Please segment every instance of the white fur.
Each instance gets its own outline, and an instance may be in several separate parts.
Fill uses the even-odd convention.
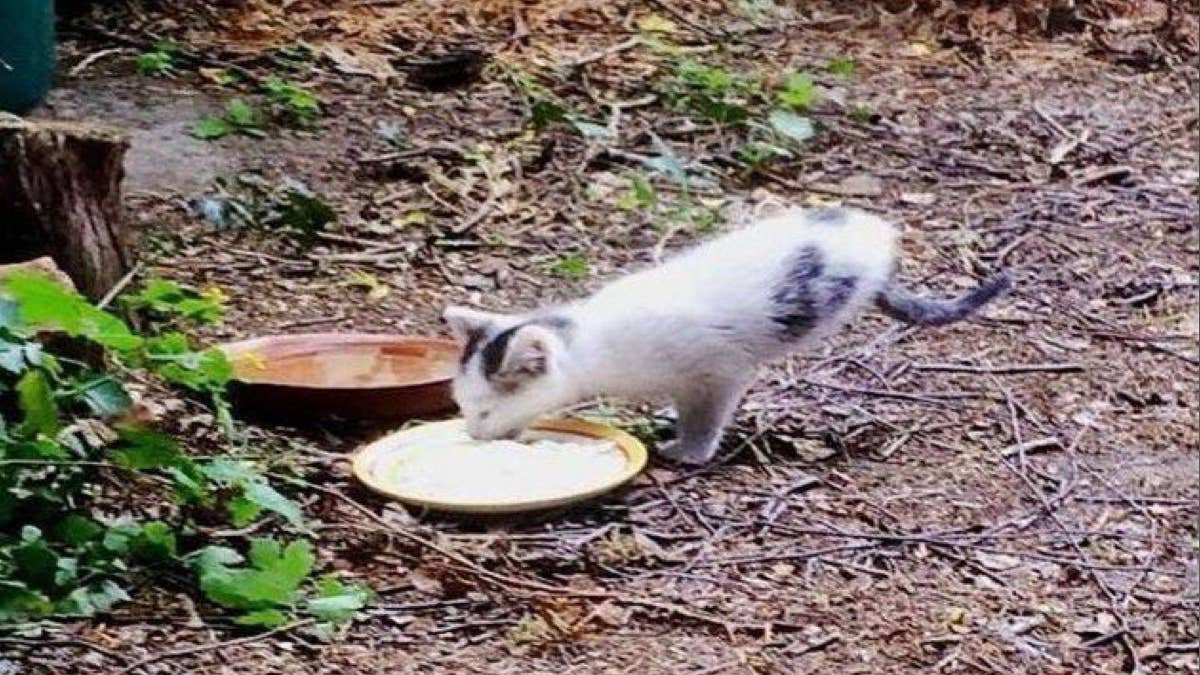
[[[553,331],[534,325],[514,332],[512,344],[528,344],[520,335],[528,331],[545,350],[545,367],[513,392],[500,392],[484,377],[479,354],[470,359],[454,382],[454,393],[472,435],[486,439],[514,435],[543,413],[603,394],[639,399],[670,396],[680,410],[680,440],[660,451],[682,461],[703,462],[715,452],[723,429],[761,363],[773,360],[837,329],[876,297],[889,282],[896,260],[897,231],[884,220],[859,210],[843,209],[844,220],[836,225],[813,221],[804,211],[790,210],[697,247],[656,268],[627,276],[607,285],[591,297],[552,311],[572,324],[560,340]],[[772,316],[779,311],[772,294],[786,278],[796,251],[810,245],[821,251],[826,272],[858,279],[849,301],[832,316],[824,317],[801,339],[784,339]],[[532,315],[497,315],[451,306],[444,317],[463,341],[474,331],[496,332],[529,320]]]

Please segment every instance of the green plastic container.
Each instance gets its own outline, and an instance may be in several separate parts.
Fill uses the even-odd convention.
[[[54,0],[0,0],[0,110],[22,115],[41,103],[51,86],[55,65]]]

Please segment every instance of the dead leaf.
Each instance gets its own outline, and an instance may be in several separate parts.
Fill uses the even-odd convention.
[[[445,593],[442,583],[436,579],[426,575],[422,570],[415,570],[409,574],[409,581],[412,585],[414,589],[423,594],[433,597],[443,597]]]
[[[903,203],[920,206],[928,206],[936,203],[936,195],[932,193],[918,192],[903,192],[898,196]]]
[[[840,194],[847,196],[875,197],[883,194],[884,188],[882,180],[875,176],[868,174],[856,174],[843,179],[838,185],[838,189]]]
[[[319,49],[319,53],[330,61],[338,72],[349,75],[368,76],[384,81],[395,77],[397,72],[385,57],[365,51],[353,53],[344,47],[334,44],[326,44]]]

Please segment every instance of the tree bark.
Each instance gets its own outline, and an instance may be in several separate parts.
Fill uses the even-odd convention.
[[[82,293],[95,300],[102,297],[130,270],[131,262],[124,226],[121,186],[124,175],[123,162],[129,139],[120,131],[76,123],[53,121],[27,121],[0,113],[0,263],[25,260],[48,254],[73,281]]]

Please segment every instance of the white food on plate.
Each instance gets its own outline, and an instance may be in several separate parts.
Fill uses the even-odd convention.
[[[407,439],[404,446],[395,450],[386,470],[389,485],[397,491],[432,501],[470,503],[529,501],[572,495],[602,486],[623,474],[628,463],[625,453],[612,441],[562,435],[537,435],[522,441],[476,441],[460,428],[448,428],[436,435],[420,435]]]

